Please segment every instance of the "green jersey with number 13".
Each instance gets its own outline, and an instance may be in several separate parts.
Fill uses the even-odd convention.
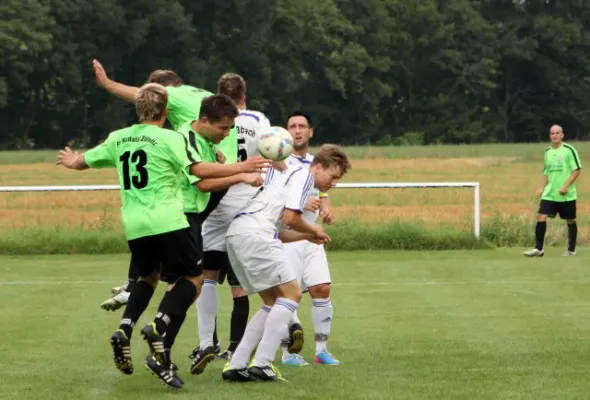
[[[183,137],[176,132],[148,124],[138,124],[111,133],[105,142],[85,153],[85,163],[92,168],[116,167],[121,188],[120,190],[122,202],[122,219],[127,240],[164,233],[181,229],[189,226],[183,210],[183,202],[181,190],[182,170],[187,174],[187,167],[192,163],[187,156],[187,148]]]

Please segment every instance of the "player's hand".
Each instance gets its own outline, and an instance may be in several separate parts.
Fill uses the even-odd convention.
[[[96,81],[98,85],[99,86],[103,88],[107,87],[110,81],[102,65],[98,60],[94,59],[92,63],[95,75]]]
[[[246,173],[261,172],[265,172],[271,165],[271,161],[259,156],[254,156],[244,161],[239,163],[242,172]]]
[[[313,236],[311,236],[308,240],[313,243],[320,245],[330,242],[331,242],[331,238],[326,234],[324,237],[320,238]]]
[[[563,185],[559,191],[561,195],[566,195],[568,188],[567,184],[566,186],[565,184],[564,187]]]
[[[73,152],[70,148],[66,146],[63,150],[60,150],[60,154],[57,156],[58,162],[57,160],[56,165],[63,165],[68,168],[72,168],[74,164],[78,157],[78,153],[77,152]]]
[[[273,161],[272,164],[272,168],[281,172],[285,171],[287,168],[285,161]]]
[[[320,225],[318,225],[317,224],[313,226],[314,230],[314,234],[313,232],[314,238],[315,236],[314,242],[326,243],[331,241],[331,239],[329,235],[325,232],[323,227]]]
[[[305,210],[313,212],[318,211],[320,206],[320,202],[319,198],[309,197],[304,207],[304,211]]]
[[[324,223],[328,224],[328,225],[333,223],[334,220],[332,212],[330,208],[325,208],[320,210],[320,215]]]
[[[224,154],[219,150],[217,148],[216,153],[216,158],[217,162],[221,164],[225,164],[226,160],[226,158]]]
[[[243,178],[243,182],[248,184],[251,186],[255,187],[259,187],[263,185],[264,181],[264,179],[257,173],[246,173],[242,174]]]
[[[540,197],[542,195],[543,191],[542,187],[541,189],[540,187],[536,192],[536,197]]]

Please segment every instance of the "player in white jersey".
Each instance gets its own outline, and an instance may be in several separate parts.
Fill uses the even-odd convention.
[[[333,309],[330,297],[330,286],[331,280],[327,258],[323,245],[304,241],[285,244],[284,248],[288,262],[295,271],[303,290],[307,290],[312,298],[312,318],[315,334],[315,364],[338,365],[341,363],[327,350],[327,340],[330,333],[333,314]],[[299,112],[294,112],[287,118],[287,128],[294,138],[294,151],[286,161],[289,167],[296,166],[307,168],[312,164],[314,157],[308,153],[310,140],[313,136],[313,128],[309,115]],[[316,189],[312,193],[303,213],[303,217],[310,223],[315,224],[321,215],[324,223],[330,224],[333,220],[327,193],[321,193]],[[289,326],[290,338],[286,338],[282,343],[284,365],[302,366],[309,365],[297,352],[289,348],[289,339],[292,345],[293,337],[301,336],[303,342],[303,331],[295,312]]]
[[[229,359],[237,347],[245,331],[249,315],[249,299],[234,274],[226,251],[225,236],[228,228],[234,217],[245,205],[258,189],[249,185],[237,184],[228,189],[219,204],[209,215],[202,227],[204,254],[204,284],[196,305],[197,309],[200,344],[191,354],[192,361],[191,372],[197,374],[202,373],[208,362],[212,360],[217,353],[218,358]],[[240,110],[240,114],[235,121],[238,138],[238,163],[250,157],[260,155],[257,148],[259,136],[270,127],[270,122],[262,112],[246,110],[246,83],[240,75],[229,73],[222,75],[218,82],[218,93],[227,95],[234,101]],[[216,318],[219,305],[217,283],[223,283],[226,277],[230,286],[233,299],[233,307],[230,323],[230,344],[227,350],[221,354],[217,339]]]
[[[282,243],[305,240],[323,243],[330,240],[321,225],[308,223],[301,215],[313,187],[326,192],[349,170],[351,164],[348,158],[337,146],[323,145],[308,169],[301,167],[291,167],[282,173],[269,170],[264,185],[237,215],[230,225],[226,237],[228,255],[236,275],[247,294],[259,293],[264,305],[249,322],[244,335],[234,354],[223,370],[222,376],[224,380],[241,382],[250,380],[273,381],[281,380],[280,373],[272,364],[287,326],[301,299],[301,289],[294,270],[288,265]],[[249,369],[250,357],[256,348],[254,357]]]

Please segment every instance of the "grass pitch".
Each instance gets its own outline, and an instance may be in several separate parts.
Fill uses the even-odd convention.
[[[173,360],[179,364],[187,386],[182,393],[171,393],[142,367],[147,347],[136,331],[132,346],[136,372],[131,378],[121,374],[113,366],[108,338],[117,325],[121,312],[106,313],[97,306],[108,297],[110,287],[121,283],[126,275],[128,255],[82,256],[0,257],[0,355],[0,398],[4,400],[105,399],[276,399],[580,399],[588,397],[590,364],[590,281],[586,270],[590,257],[582,252],[577,257],[561,258],[559,249],[548,249],[544,259],[524,259],[521,248],[483,251],[405,252],[333,252],[329,254],[334,283],[332,296],[335,312],[329,349],[343,362],[340,367],[307,366],[303,368],[281,367],[289,385],[242,384],[224,384],[220,376],[223,365],[218,361],[209,365],[203,376],[188,375],[189,353],[197,343],[195,308],[191,308],[173,353]],[[306,331],[306,346],[301,354],[309,361],[313,360],[313,340],[309,298],[305,296],[299,312]],[[219,322],[222,344],[227,344],[230,298],[227,286],[219,287],[221,300]],[[161,286],[139,326],[155,315],[156,301],[164,291]],[[251,315],[261,302],[251,296]]]

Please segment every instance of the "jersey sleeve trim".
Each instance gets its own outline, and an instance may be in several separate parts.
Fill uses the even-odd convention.
[[[578,155],[575,149],[571,146],[564,143],[564,147],[571,151],[573,158],[577,168],[575,169],[581,169],[581,164],[579,160]]]
[[[275,169],[273,168],[269,168],[266,173],[265,177],[264,182],[265,185],[271,182],[274,176]]]
[[[300,200],[300,209],[303,210],[305,206],[305,203],[309,195],[309,193],[314,182],[313,176],[310,174],[308,174]]]
[[[195,163],[197,162],[192,155],[189,148],[189,143],[185,136],[186,135],[180,134],[182,137],[184,141],[185,145],[185,149],[186,155],[188,159],[191,163]]]

